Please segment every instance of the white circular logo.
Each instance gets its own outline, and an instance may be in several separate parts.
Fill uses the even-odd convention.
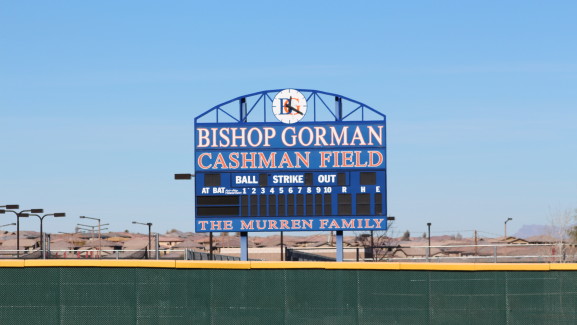
[[[295,123],[301,120],[306,115],[307,107],[306,99],[303,94],[296,90],[292,89],[285,89],[277,94],[274,98],[272,105],[272,109],[274,114],[278,120],[284,123],[289,124]]]

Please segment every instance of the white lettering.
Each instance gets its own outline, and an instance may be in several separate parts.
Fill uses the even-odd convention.
[[[208,147],[210,144],[210,134],[208,129],[202,128],[198,128],[198,147]]]
[[[273,178],[273,183],[276,184],[294,184],[292,183],[300,184],[304,184],[304,176],[302,175],[274,175]]]

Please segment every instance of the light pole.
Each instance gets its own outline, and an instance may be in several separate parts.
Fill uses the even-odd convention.
[[[15,210],[19,209],[19,205],[2,205],[4,206],[0,206],[0,208],[6,209],[9,210]]]
[[[6,207],[6,210],[1,211],[14,213],[17,217],[16,223],[17,229],[16,234],[17,238],[16,253],[18,259],[20,256],[19,245],[20,241],[20,237],[19,235],[20,231],[19,222],[20,218],[24,217],[28,217],[28,216],[27,212],[34,213],[42,213],[45,211],[42,209],[35,209],[23,210],[19,212],[13,210],[7,209],[10,208],[19,209],[19,205],[7,205],[1,207]]]
[[[99,227],[98,226],[82,224],[78,223],[77,226],[80,226],[89,227],[91,232],[91,238],[94,238],[95,228]],[[81,229],[83,228],[78,227],[76,228]],[[82,229],[84,230],[89,230],[87,229]]]
[[[135,221],[131,222],[134,224],[137,224],[144,225],[148,226],[148,248],[147,259],[151,258],[150,257],[151,245],[151,229],[152,223],[148,222],[149,223],[143,223]]]
[[[82,216],[78,217],[84,219],[90,219],[98,221],[98,230],[99,248],[99,258],[101,258],[101,248],[102,250],[101,243],[101,219],[97,218]]]
[[[85,228],[78,226],[77,229],[83,231],[83,233],[90,233],[92,239],[94,238],[94,234],[95,232],[94,228],[98,227],[96,226],[91,227],[91,229]],[[101,227],[101,231],[104,231],[110,229],[106,227]],[[104,225],[105,224],[101,225],[104,226]]]
[[[507,237],[507,222],[511,221],[514,219],[512,218],[508,218],[504,223],[504,238],[506,241]]]
[[[431,223],[429,223],[431,222],[427,223],[428,229],[428,243],[429,249],[430,251],[431,241],[431,232],[430,234]]]
[[[41,216],[37,214],[29,214],[35,216],[39,217],[40,223],[40,239],[42,255],[43,259],[45,259],[46,258],[44,241],[43,234],[43,222],[44,218],[48,216],[59,217],[65,217],[65,213],[55,213],[51,214],[46,214],[42,216]]]
[[[174,174],[174,179],[177,180],[191,180],[194,176],[195,178],[195,174]]]
[[[13,226],[17,224],[15,223],[9,223],[11,224],[0,225],[0,229],[1,228],[8,226]]]

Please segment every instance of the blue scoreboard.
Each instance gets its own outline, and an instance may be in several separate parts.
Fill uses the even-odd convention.
[[[362,230],[382,230],[387,228],[386,205],[386,135],[385,120],[369,121],[347,121],[342,119],[331,121],[284,120],[278,117],[278,122],[249,122],[243,119],[241,104],[241,118],[232,122],[195,123],[195,169],[196,211],[195,228],[197,232],[305,231]],[[272,110],[290,115],[304,115],[306,97],[301,99],[297,107],[295,98],[289,95],[287,99],[281,99],[274,110],[276,97],[271,102]]]

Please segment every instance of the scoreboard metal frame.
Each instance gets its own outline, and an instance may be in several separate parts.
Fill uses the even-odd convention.
[[[299,123],[285,124],[275,120],[271,111],[273,97],[282,90],[270,90],[241,96],[216,106],[195,118],[195,228],[197,232],[315,231],[385,230],[387,226],[386,116],[364,104],[340,95],[320,91],[296,89],[306,95],[310,111]],[[333,99],[335,104],[332,109],[326,103]]]

